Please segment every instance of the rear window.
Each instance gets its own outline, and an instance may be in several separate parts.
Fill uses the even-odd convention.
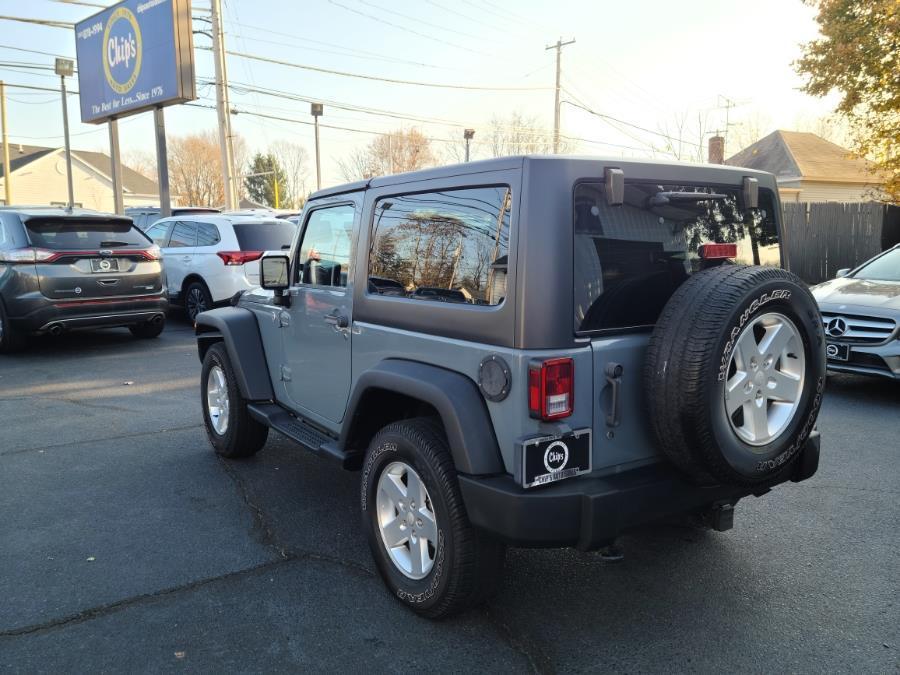
[[[255,223],[235,224],[233,228],[241,250],[248,251],[280,250],[290,246],[297,229],[296,225],[287,221],[279,222]]]
[[[146,247],[152,242],[128,221],[116,221],[61,219],[42,219],[40,220],[27,220],[24,224],[31,244],[36,247],[54,250],[95,250],[103,248]]]
[[[662,185],[654,183],[626,183],[624,205],[611,207],[606,200],[604,184],[590,182],[577,184],[574,197],[574,251],[575,331],[583,332],[654,325],[667,301],[689,275],[719,261],[705,261],[700,258],[700,245],[707,243],[737,244],[737,256],[723,264],[735,263],[778,266],[781,262],[773,196],[769,190],[760,189],[758,209],[743,209],[739,189],[707,186]]]

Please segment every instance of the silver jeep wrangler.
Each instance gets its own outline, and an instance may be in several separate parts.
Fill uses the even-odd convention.
[[[497,586],[506,546],[601,548],[627,528],[678,514],[702,516],[713,529],[728,529],[738,500],[815,474],[820,440],[814,428],[825,381],[825,342],[819,309],[803,282],[786,270],[780,206],[774,176],[741,168],[568,157],[510,157],[369,180],[319,191],[307,203],[291,253],[266,255],[261,262],[262,290],[246,292],[231,306],[199,314],[196,329],[202,373],[202,410],[211,443],[224,458],[247,458],[263,448],[270,427],[360,476],[360,513],[375,561],[390,591],[412,610],[435,619],[484,601]]]

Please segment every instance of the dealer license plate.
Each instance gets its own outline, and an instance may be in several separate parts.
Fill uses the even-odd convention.
[[[849,358],[849,353],[850,349],[849,345],[844,344],[830,343],[830,342],[826,344],[826,353],[827,359],[835,361],[847,361]]]
[[[591,429],[582,429],[566,435],[540,437],[526,440],[521,444],[520,467],[520,479],[523,487],[527,488],[554,482],[586,473],[591,472]]]
[[[113,258],[102,258],[100,259],[91,259],[91,267],[93,272],[98,273],[106,273],[119,271],[118,260]]]

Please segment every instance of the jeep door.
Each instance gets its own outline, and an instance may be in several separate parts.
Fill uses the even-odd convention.
[[[293,282],[290,290],[291,306],[282,314],[284,362],[282,368],[282,381],[288,400],[297,408],[324,422],[338,423],[342,420],[351,385],[351,339],[352,271],[350,267],[354,240],[354,223],[357,211],[355,203],[345,201],[312,208],[306,213],[304,227],[292,267]]]

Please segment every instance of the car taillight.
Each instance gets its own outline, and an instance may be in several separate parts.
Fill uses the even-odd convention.
[[[229,266],[234,265],[242,265],[248,262],[255,261],[262,257],[264,251],[220,251],[216,253],[223,261],[225,265]]]
[[[0,262],[17,263],[51,262],[59,257],[57,252],[39,248],[27,247],[23,248],[0,251]]]
[[[561,358],[538,362],[533,362],[529,368],[529,410],[532,417],[548,421],[570,416],[573,411],[574,385],[574,365],[571,358]]]
[[[699,254],[700,258],[709,260],[712,259],[728,259],[737,257],[737,244],[733,243],[727,244],[718,244],[706,243],[699,246]]]

